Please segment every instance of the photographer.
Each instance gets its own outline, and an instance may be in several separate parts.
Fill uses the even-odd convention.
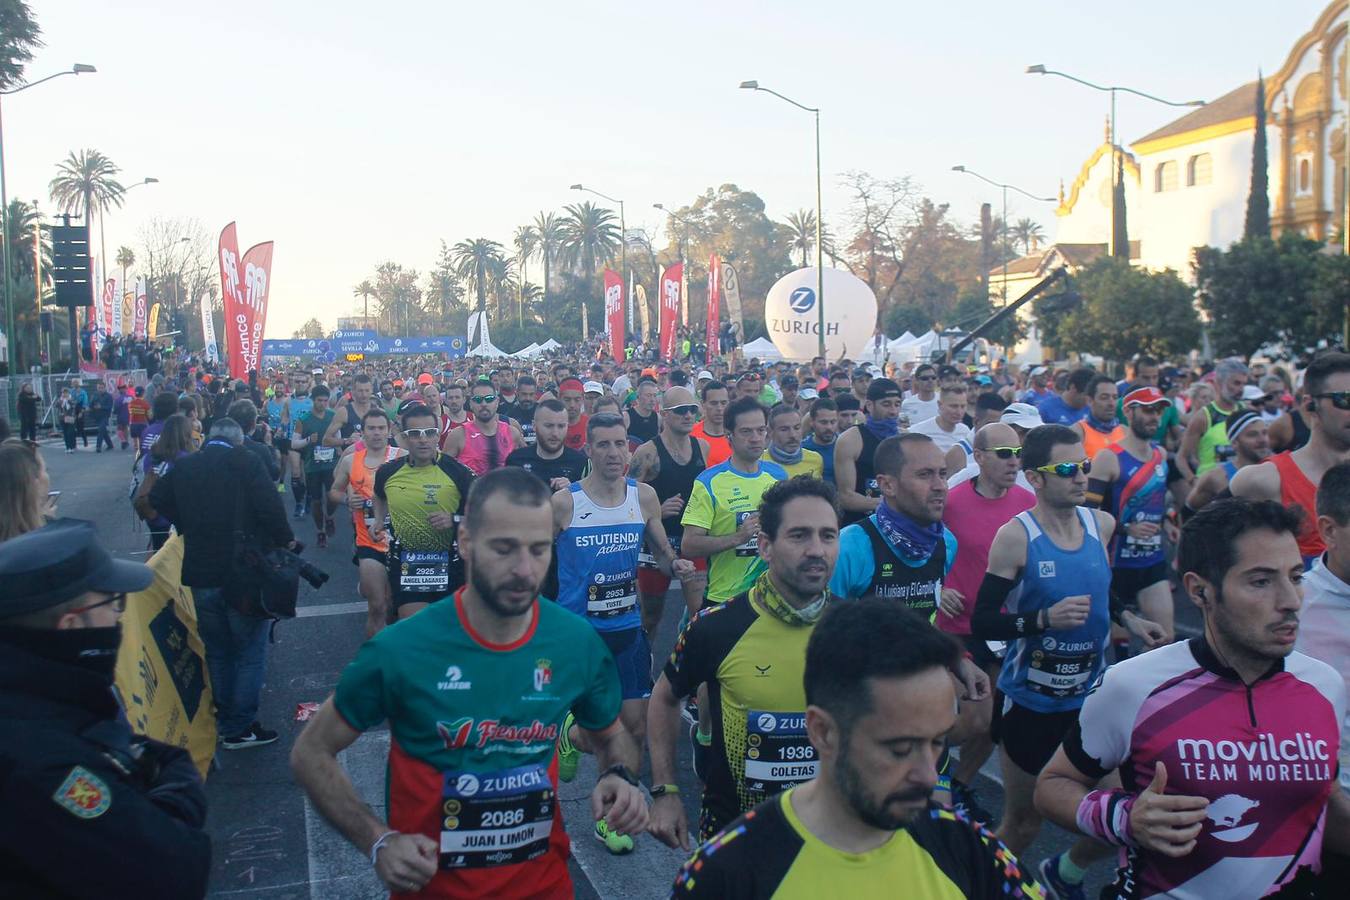
[[[242,614],[227,600],[226,589],[234,576],[237,534],[259,539],[264,546],[295,548],[296,544],[274,481],[258,456],[243,447],[244,433],[234,418],[222,417],[213,423],[208,440],[198,453],[183,458],[151,488],[150,505],[174,525],[185,541],[182,582],[192,590],[216,703],[217,726],[224,750],[238,750],[275,742],[278,733],[264,728],[255,720],[263,682],[269,619]]]
[[[127,593],[146,588],[153,572],[143,564],[113,560],[97,541],[91,523],[63,519],[0,545],[0,718],[0,897],[74,897],[199,898],[205,894],[210,866],[210,841],[203,829],[207,798],[188,752],[132,733],[114,698],[113,683]]]

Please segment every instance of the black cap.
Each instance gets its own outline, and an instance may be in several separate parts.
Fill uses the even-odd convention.
[[[799,388],[799,381],[797,377],[792,375],[784,375],[778,380],[781,388],[790,389]]]
[[[143,590],[153,581],[153,571],[144,564],[113,559],[99,543],[92,522],[75,519],[61,519],[41,528],[0,544],[0,583],[5,587],[0,593],[0,619],[42,611],[91,591],[121,593]]]
[[[874,401],[894,396],[898,397],[902,396],[901,388],[894,380],[886,378],[879,378],[872,381],[868,388],[866,397],[868,401]]]

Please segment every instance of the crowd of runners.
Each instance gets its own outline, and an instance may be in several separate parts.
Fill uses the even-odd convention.
[[[1082,897],[1089,868],[1116,869],[1103,897],[1340,897],[1350,870],[1350,718],[1350,355],[1328,351],[1298,366],[1232,358],[1197,368],[1137,357],[1119,380],[1088,367],[766,362],[733,356],[705,368],[563,355],[530,361],[426,358],[326,366],[297,361],[236,382],[185,367],[134,394],[144,419],[128,436],[136,474],[133,496],[157,548],[182,523],[171,497],[203,444],[255,455],[299,545],[350,545],[366,610],[365,642],[290,752],[294,776],[318,811],[365,855],[395,896],[564,898],[572,895],[557,784],[575,780],[582,754],[595,756],[594,836],[619,857],[644,833],[690,854],[671,886],[675,897]],[[387,722],[391,733],[385,814],[365,806],[337,757],[364,732]],[[240,686],[218,712],[225,751],[268,745],[279,735],[253,720],[258,700]],[[31,440],[0,446],[0,492],[9,511],[42,460]],[[20,514],[0,544],[0,579],[51,526]],[[204,636],[213,683],[224,666],[262,670],[266,645],[244,651]],[[1043,860],[1021,860],[1047,819],[1080,836],[1071,849]],[[702,792],[697,823],[688,821],[678,782],[678,745],[686,740]],[[991,817],[973,786],[997,748],[1004,792],[1001,816]],[[684,606],[674,646],[652,646],[669,598]],[[30,622],[1,607],[0,639],[19,645]],[[1200,634],[1180,633],[1176,604],[1200,610]]]

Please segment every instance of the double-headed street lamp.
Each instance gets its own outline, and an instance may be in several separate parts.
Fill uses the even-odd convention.
[[[628,280],[626,260],[626,253],[627,239],[624,201],[607,195],[598,191],[580,184],[572,184],[569,189],[591,193],[618,205],[620,210],[621,228],[621,276],[625,291],[627,290]],[[630,312],[630,319],[632,306],[631,299],[628,305]]]
[[[4,236],[0,243],[0,262],[3,266],[3,293],[6,310],[6,345],[9,371],[11,375],[15,374],[17,340],[14,331],[14,315],[9,254],[8,211],[3,148],[3,123],[0,115],[0,235]],[[0,91],[0,96],[15,94],[64,75],[76,75],[97,72],[96,67],[76,62],[71,68],[8,90]],[[76,336],[71,334],[71,348],[76,346]]]
[[[1007,193],[1009,189],[1016,191],[1033,200],[1044,202],[1054,202],[1056,198],[1036,196],[1017,186],[995,181],[963,165],[952,166],[952,171],[960,172],[977,178],[1002,190],[1002,234],[1004,246],[1003,257],[1002,299],[1006,304],[1007,298],[1007,255],[1006,251],[1008,223],[1007,214]]]
[[[1118,143],[1116,126],[1116,92],[1129,93],[1165,105],[1175,107],[1204,107],[1206,102],[1200,100],[1179,102],[1167,100],[1130,87],[1115,85],[1108,86],[1100,85],[1066,73],[1048,69],[1042,63],[1026,67],[1025,74],[1053,75],[1064,78],[1095,90],[1110,93],[1109,139],[1112,151],[1111,170],[1111,220],[1108,244],[1108,255],[1115,256],[1116,196],[1118,166],[1117,151]],[[1128,262],[1129,252],[1127,246],[1125,254]]]
[[[816,213],[816,266],[818,273],[816,304],[818,312],[818,354],[823,358],[826,354],[823,273],[821,168],[820,145],[820,108],[809,107],[768,88],[762,87],[754,80],[740,82],[739,88],[766,92],[798,108],[813,114],[815,123],[816,179],[817,208]]]

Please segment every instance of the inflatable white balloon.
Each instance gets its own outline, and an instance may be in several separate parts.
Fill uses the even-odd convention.
[[[818,355],[819,314],[817,293],[818,281],[816,267],[799,268],[780,278],[768,292],[765,302],[765,322],[769,337],[786,360],[805,361]],[[824,321],[827,360],[833,361],[843,356],[856,360],[863,356],[875,330],[878,306],[875,296],[866,283],[844,269],[825,268],[824,273]]]

